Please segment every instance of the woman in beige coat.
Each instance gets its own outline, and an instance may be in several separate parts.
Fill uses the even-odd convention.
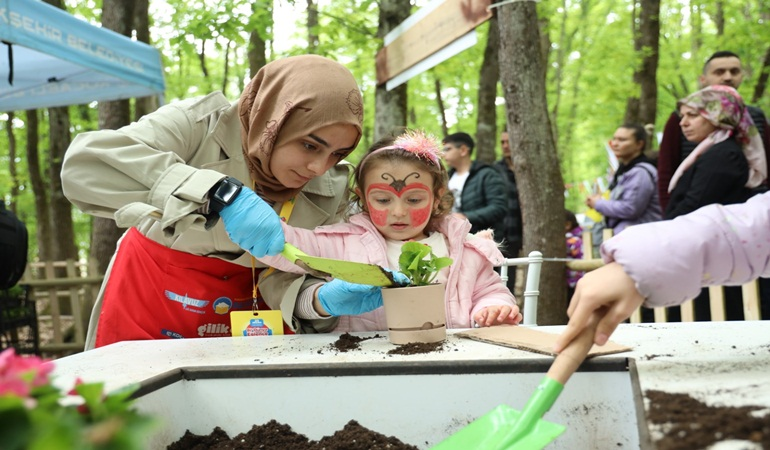
[[[296,227],[309,228],[337,222],[339,213],[346,207],[349,165],[342,161],[355,148],[361,137],[363,110],[361,94],[351,73],[340,64],[319,56],[305,55],[275,61],[262,68],[243,92],[239,101],[231,103],[220,93],[170,104],[119,130],[104,130],[79,134],[68,149],[62,168],[63,191],[69,200],[85,213],[114,219],[118,226],[129,228],[120,241],[105,278],[89,326],[86,349],[124,340],[230,336],[230,311],[264,309],[280,311],[286,332],[323,332],[333,329],[337,321],[307,305],[303,289],[320,281],[298,275],[263,269],[245,249],[258,256],[280,252],[284,243],[278,215]]]

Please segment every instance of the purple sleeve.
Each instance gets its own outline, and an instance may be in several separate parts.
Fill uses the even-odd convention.
[[[639,291],[646,299],[645,306],[652,307],[676,305],[696,296],[702,286],[715,285],[738,285],[759,277],[770,275],[770,192],[752,198],[747,203],[724,206],[715,204],[710,205],[670,221],[655,222],[629,227],[622,233],[605,242],[601,248],[603,259],[607,262],[617,261],[635,282]]]
[[[644,213],[648,206],[656,188],[653,178],[642,167],[634,167],[625,175],[625,179],[616,189],[622,189],[622,191],[617,199],[601,199],[596,202],[595,207],[596,211],[607,217],[625,220],[630,220],[638,218]]]

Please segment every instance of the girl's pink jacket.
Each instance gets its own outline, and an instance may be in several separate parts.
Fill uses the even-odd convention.
[[[440,224],[438,231],[447,237],[449,254],[454,261],[450,267],[446,286],[447,328],[470,328],[474,314],[483,308],[494,305],[514,305],[516,300],[492,267],[503,263],[504,257],[493,240],[468,234],[471,226],[468,221],[448,216]],[[284,224],[285,239],[310,255],[375,264],[397,270],[388,265],[385,240],[364,213],[351,216],[349,222],[320,227],[313,230],[294,228]],[[387,331],[384,311],[381,307],[376,310],[357,316],[342,316],[335,331]],[[301,269],[280,256],[259,258],[264,263],[286,272],[304,273]]]
[[[677,305],[697,296],[702,286],[713,285],[739,285],[761,276],[770,276],[770,192],[753,197],[744,204],[722,205],[710,205],[670,221],[657,222],[633,226],[607,241],[601,247],[604,262],[618,262],[635,282],[638,290],[646,298],[645,306],[652,307]]]

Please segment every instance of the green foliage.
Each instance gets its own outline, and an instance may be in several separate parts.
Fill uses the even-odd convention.
[[[604,145],[623,120],[628,97],[639,94],[632,77],[640,56],[634,52],[632,27],[635,2],[631,0],[543,0],[536,5],[547,44],[546,100],[568,195],[565,201],[570,210],[585,211],[583,181],[591,182],[607,174],[608,163]],[[167,82],[166,103],[224,89],[227,96],[235,101],[249,77],[247,53],[250,32],[255,29],[267,43],[267,60],[308,52],[304,2],[261,0],[150,0],[151,41],[161,52]],[[714,51],[728,49],[740,54],[746,74],[740,93],[751,103],[767,47],[767,18],[770,14],[770,2],[718,2],[711,0],[683,3],[676,0],[662,0],[660,14],[660,46],[656,130],[660,132],[677,99],[697,89],[704,60]],[[342,0],[317,3],[319,44],[315,52],[342,62],[354,73],[364,96],[365,122],[360,148],[348,159],[355,164],[373,139],[375,99],[375,56],[382,46],[382,36],[378,36],[379,6],[375,0]],[[439,81],[450,132],[463,131],[476,135],[478,80],[489,23],[477,26],[478,44],[408,81],[408,128],[421,128],[440,137],[443,131],[434,82]],[[37,219],[26,163],[25,114],[18,112],[13,123],[18,155],[16,159],[20,192],[14,200],[33,237]],[[99,127],[95,104],[70,108],[73,135]],[[66,0],[67,9],[78,17],[98,25],[101,21],[102,0]],[[4,126],[0,132],[0,193],[8,197],[11,191],[7,134]],[[75,212],[76,238],[81,249],[88,249],[91,217]],[[40,159],[47,162],[48,140],[47,111],[40,111]],[[502,90],[498,93],[497,122],[499,132],[506,120]],[[725,21],[724,34],[719,35],[716,24],[717,4],[722,5]],[[291,45],[276,41],[277,30],[291,30]],[[277,9],[292,6],[297,13],[273,20]],[[770,95],[765,94],[754,103],[770,112]],[[36,239],[30,239],[30,255],[36,255]],[[199,54],[203,53],[208,76],[204,75]],[[413,12],[427,2],[414,1]],[[225,51],[228,47],[227,76],[225,80]]]
[[[406,242],[402,247],[401,253],[399,259],[399,265],[400,271],[406,275],[410,280],[412,286],[422,286],[430,284],[436,277],[442,268],[450,266],[454,260],[448,257],[438,257],[432,252],[432,248],[428,245],[417,242]]]
[[[144,448],[146,438],[158,423],[154,418],[141,414],[133,409],[131,397],[136,387],[106,394],[103,383],[78,383],[70,394],[65,395],[50,382],[49,375],[52,368],[51,363],[32,356],[18,356],[11,348],[0,354],[0,440],[4,450],[69,450],[73,449],[94,450],[140,450]]]

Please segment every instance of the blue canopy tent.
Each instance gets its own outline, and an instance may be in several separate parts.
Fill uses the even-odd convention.
[[[98,27],[78,19],[64,11],[38,0],[0,0],[0,101],[0,111],[13,111],[88,103],[94,101],[107,101],[163,94],[165,87],[159,52],[151,46],[131,39],[107,29]]]

